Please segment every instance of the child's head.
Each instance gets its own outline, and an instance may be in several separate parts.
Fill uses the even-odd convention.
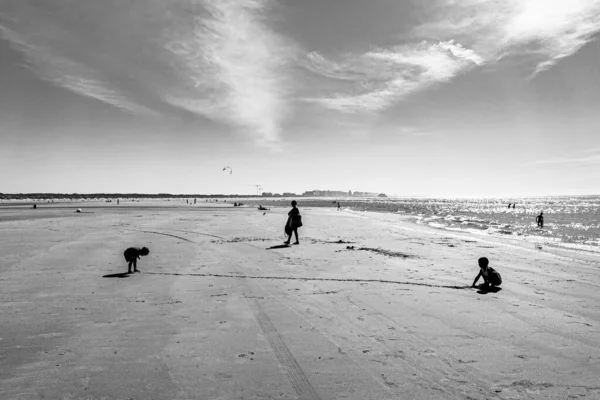
[[[297,204],[297,203],[294,199],[291,203],[291,204],[294,208]]]
[[[480,268],[484,268],[484,269],[488,267],[489,261],[486,257],[481,257],[480,259],[479,257],[478,263],[480,267]]]
[[[140,251],[140,255],[145,256],[149,254],[149,249],[147,247],[143,247]]]

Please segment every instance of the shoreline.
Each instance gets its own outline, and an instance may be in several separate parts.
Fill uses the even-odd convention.
[[[0,223],[16,219],[28,219],[32,216],[36,217],[49,218],[61,216],[69,216],[69,211],[80,207],[85,215],[87,210],[113,210],[123,212],[133,209],[148,210],[168,210],[172,209],[194,211],[213,210],[224,209],[234,211],[251,210],[261,202],[254,199],[235,199],[230,202],[187,204],[179,204],[165,200],[147,200],[143,202],[125,201],[118,205],[114,203],[109,204],[99,201],[75,201],[52,203],[41,203],[35,211],[37,215],[26,213],[25,215],[11,216],[2,215],[2,211],[11,211],[30,210],[30,204],[0,204]],[[428,224],[419,222],[423,217],[405,213],[380,210],[354,210],[347,208],[341,211],[353,214],[391,215],[399,217],[402,222],[451,235],[464,236],[497,243],[504,243],[518,247],[527,248],[530,244],[532,251],[542,251],[584,261],[600,262],[600,247],[576,243],[553,241],[543,236],[527,235],[505,235],[474,232],[457,228],[452,228],[441,226],[432,226]],[[234,200],[241,200],[253,202],[236,208],[233,206]],[[307,209],[319,209],[332,211],[336,208],[326,207],[307,207]],[[277,204],[270,206],[274,209],[286,209],[287,206]],[[576,249],[570,246],[583,246]],[[59,215],[60,210],[65,211]]]

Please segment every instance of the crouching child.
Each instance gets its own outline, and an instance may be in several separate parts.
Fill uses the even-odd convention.
[[[126,249],[124,253],[125,260],[128,262],[128,273],[132,273],[131,267],[134,266],[134,272],[138,272],[137,265],[137,260],[141,256],[145,256],[149,254],[149,249],[146,247],[139,248],[133,247],[129,247],[131,248]]]
[[[481,276],[485,282],[480,288],[484,290],[488,289],[493,286],[500,286],[502,283],[502,279],[499,273],[491,267],[489,267],[489,260],[485,257],[481,257],[483,258],[479,258],[478,262],[480,269],[479,273],[473,282],[472,287],[475,287],[478,280]]]

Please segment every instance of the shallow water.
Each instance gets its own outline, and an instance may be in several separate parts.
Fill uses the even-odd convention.
[[[424,224],[441,229],[465,231],[481,235],[506,236],[518,238],[541,244],[549,244],[567,248],[600,252],[600,196],[557,196],[552,197],[502,198],[410,198],[388,199],[348,199],[340,201],[343,208],[358,211],[371,211],[397,213],[413,216],[416,223]],[[331,199],[300,199],[300,206],[336,207],[336,203]],[[537,228],[536,219],[541,210],[544,214],[544,229]],[[508,208],[509,203],[516,203],[515,207]]]

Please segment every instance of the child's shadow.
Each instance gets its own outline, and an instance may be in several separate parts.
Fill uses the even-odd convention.
[[[502,290],[502,288],[497,286],[492,286],[485,288],[487,287],[480,286],[478,291],[477,292],[477,293],[482,294],[492,293],[496,293]]]
[[[103,278],[125,278],[129,277],[130,274],[128,273],[114,273],[116,274],[112,274],[104,275]]]
[[[292,246],[288,245],[289,244],[283,244],[281,245],[277,245],[267,248],[267,250],[278,249],[288,248]]]

